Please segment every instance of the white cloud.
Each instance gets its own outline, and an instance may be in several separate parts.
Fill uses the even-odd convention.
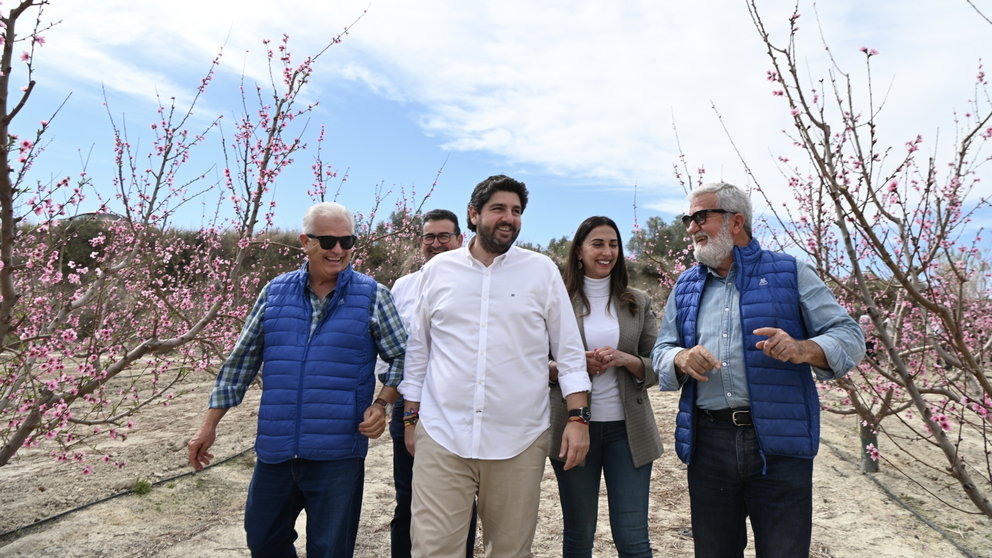
[[[361,83],[374,95],[414,105],[424,132],[447,149],[493,153],[514,165],[531,165],[557,175],[630,188],[637,181],[644,206],[666,211],[679,206],[684,195],[671,172],[678,159],[673,118],[691,171],[705,165],[708,178],[744,183],[749,180],[722,128],[724,124],[766,188],[786,195],[770,155],[788,152],[789,144],[780,131],[791,126],[787,107],[762,79],[769,63],[743,2],[714,1],[608,3],[590,0],[470,2],[381,0],[374,3],[349,36],[324,57],[311,94],[319,97],[335,78]],[[50,34],[48,62],[67,79],[102,83],[127,95],[190,95],[186,73],[197,76],[226,40],[225,71],[267,81],[259,40],[289,34],[294,53],[316,52],[365,10],[368,1],[306,2],[103,0],[57,3],[47,13],[65,22]],[[951,108],[962,110],[971,94],[979,56],[990,57],[989,27],[965,5],[934,4],[925,0],[874,2],[838,0],[816,6],[822,28],[840,67],[855,78],[857,94],[864,94],[863,45],[882,51],[871,62],[876,107],[892,84],[879,122],[884,126],[882,141],[896,146],[920,133],[930,138],[939,126],[945,148],[951,143]],[[814,77],[825,77],[831,67],[821,44],[813,6],[805,1],[800,7],[799,57]],[[786,38],[786,21],[795,3],[776,0],[760,3],[763,17],[779,44]],[[723,117],[722,125],[711,107],[714,103]]]

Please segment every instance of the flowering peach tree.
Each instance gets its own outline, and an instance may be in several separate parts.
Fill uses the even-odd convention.
[[[258,265],[259,255],[270,249],[284,252],[295,267],[303,260],[298,246],[274,245],[269,234],[275,208],[271,188],[306,144],[297,136],[313,106],[299,104],[300,93],[310,78],[315,60],[344,35],[336,36],[323,51],[298,63],[292,61],[286,36],[276,43],[264,42],[271,80],[265,85],[242,84],[243,113],[236,117],[231,138],[220,132],[220,117],[199,126],[191,116],[194,108],[210,84],[221,57],[215,58],[185,108],[173,99],[159,102],[158,113],[150,125],[153,141],[149,150],[140,153],[129,139],[128,129],[111,118],[114,139],[112,192],[94,186],[86,174],[32,184],[30,172],[41,154],[44,136],[54,124],[47,120],[33,126],[16,120],[34,88],[33,69],[45,43],[44,11],[49,0],[22,0],[0,17],[0,136],[8,139],[0,148],[0,160],[7,170],[0,175],[0,466],[6,465],[22,448],[41,447],[58,460],[78,462],[86,474],[97,461],[124,466],[110,455],[86,456],[102,439],[125,440],[143,407],[165,405],[184,393],[183,381],[189,374],[212,369],[229,350],[263,281],[281,271]],[[218,194],[216,214],[200,231],[179,231],[171,224],[175,212],[194,198]],[[191,170],[204,143],[217,137],[225,148],[221,179],[215,182],[207,178],[207,167]],[[98,211],[82,215],[79,207],[89,197],[97,200]],[[233,237],[235,246],[224,246],[223,239]]]
[[[860,318],[868,339],[868,355],[856,370],[838,383],[842,395],[824,407],[828,411],[859,416],[865,465],[886,459],[876,435],[910,453],[906,440],[921,440],[939,450],[944,463],[914,455],[932,470],[954,478],[979,512],[992,517],[992,387],[988,374],[992,341],[992,289],[989,254],[983,250],[983,231],[972,222],[979,212],[988,211],[988,197],[980,195],[980,180],[989,167],[988,143],[992,136],[992,107],[986,75],[980,61],[973,92],[964,114],[955,114],[955,150],[945,165],[923,155],[924,136],[908,137],[902,146],[881,146],[877,118],[879,107],[870,90],[871,68],[879,53],[870,47],[861,47],[868,86],[865,96],[857,96],[855,78],[835,65],[827,78],[816,80],[802,74],[795,44],[799,13],[791,15],[789,39],[782,45],[773,42],[753,0],[749,1],[750,14],[771,62],[766,78],[789,112],[794,126],[786,132],[800,156],[801,164],[780,156],[779,165],[797,200],[792,206],[766,199],[782,228],[776,239],[780,246],[804,251],[852,314]],[[913,479],[935,496],[922,479]]]

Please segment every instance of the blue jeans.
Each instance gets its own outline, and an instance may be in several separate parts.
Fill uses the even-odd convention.
[[[563,545],[563,558],[591,558],[598,515],[598,507],[601,476],[606,479],[610,522],[614,543],[620,558],[652,557],[648,531],[648,512],[649,490],[652,466],[651,462],[636,469],[633,465],[624,421],[591,422],[589,426],[590,448],[583,465],[565,471],[563,462],[551,460],[557,478],[564,522]]]
[[[749,515],[753,531],[756,556],[760,558],[808,557],[811,538],[813,459],[767,456],[767,472],[762,474],[764,465],[755,431],[751,426],[739,426],[711,419],[697,410],[695,445],[688,471],[693,537],[696,558],[742,557],[747,544],[746,519]]]
[[[307,511],[307,558],[336,557],[353,557],[363,496],[365,459],[357,458],[329,461],[317,461],[298,458],[270,465],[257,460],[248,493],[245,514],[245,526],[248,546],[254,558],[267,557],[280,558],[297,556],[294,543],[297,537],[295,524],[301,510]]]
[[[393,442],[393,470],[396,493],[396,505],[393,518],[390,523],[391,558],[411,558],[411,539],[410,534],[412,491],[414,457],[409,453],[405,445],[403,422],[403,401],[401,397],[394,409],[389,429]],[[468,534],[466,553],[467,558],[473,558],[477,526],[477,511],[474,506]]]

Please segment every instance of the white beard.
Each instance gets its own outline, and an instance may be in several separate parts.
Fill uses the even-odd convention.
[[[707,242],[702,246],[694,242],[694,256],[697,261],[710,268],[718,268],[726,259],[731,254],[734,247],[734,241],[730,233],[731,220],[725,219],[721,228],[718,234],[715,238],[706,234]]]

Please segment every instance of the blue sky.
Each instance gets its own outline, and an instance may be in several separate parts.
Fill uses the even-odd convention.
[[[309,201],[310,167],[320,123],[328,127],[323,159],[350,176],[339,200],[354,211],[369,211],[377,183],[395,192],[381,207],[389,211],[400,188],[425,193],[447,158],[438,186],[425,208],[446,207],[462,215],[472,187],[490,174],[505,173],[526,182],[532,194],[519,239],[542,244],[573,231],[580,221],[593,214],[611,215],[625,232],[633,228],[635,191],[639,221],[658,215],[667,221],[686,208],[685,193],[672,172],[678,160],[675,127],[691,173],[705,167],[707,179],[748,185],[748,179],[712,107],[716,107],[756,176],[777,199],[791,200],[773,157],[799,157],[781,131],[791,125],[787,107],[764,78],[770,65],[742,0],[700,0],[689,2],[502,1],[498,2],[368,0],[322,2],[95,0],[86,2],[55,0],[43,18],[62,22],[49,32],[35,59],[36,90],[13,131],[29,133],[71,92],[66,105],[52,122],[49,147],[33,169],[37,180],[79,174],[81,155],[89,154],[88,172],[97,188],[106,189],[112,170],[112,138],[101,86],[117,122],[126,120],[133,143],[149,146],[157,94],[187,102],[221,45],[227,44],[217,77],[195,113],[201,124],[223,113],[227,135],[240,106],[237,80],[266,81],[262,40],[288,34],[295,59],[316,52],[367,9],[349,35],[319,60],[305,100],[321,102],[303,136],[312,148],[298,155],[295,168],[281,175],[276,192],[276,225],[295,230]],[[899,149],[918,134],[924,135],[923,151],[945,162],[954,144],[954,111],[965,112],[980,59],[992,60],[992,28],[963,0],[880,0],[872,1],[833,0],[815,6],[823,33],[841,68],[850,72],[863,95],[863,45],[881,52],[871,63],[876,96],[888,94],[880,118],[881,142]],[[824,53],[812,2],[799,3],[799,53],[812,76],[826,76],[830,67]],[[758,3],[765,21],[779,40],[786,37],[786,21],[795,3],[776,0]],[[193,175],[222,162],[217,133],[187,166]],[[200,226],[204,206],[214,208],[216,192],[176,216],[180,226]],[[981,195],[992,195],[992,172],[985,168]],[[992,0],[973,0],[988,15],[992,15]],[[12,90],[25,75],[15,67]]]

